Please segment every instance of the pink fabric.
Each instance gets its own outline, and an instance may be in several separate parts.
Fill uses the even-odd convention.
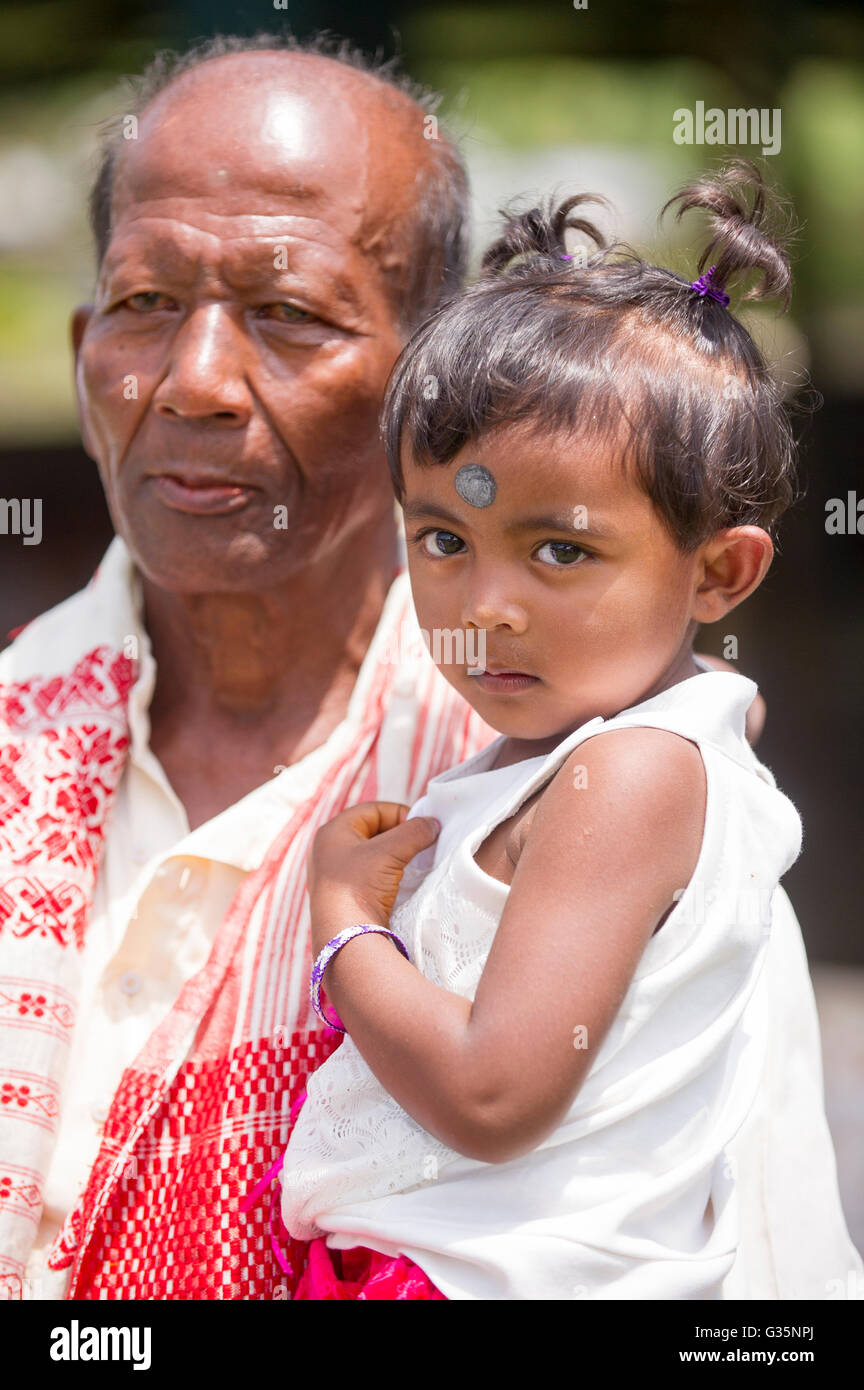
[[[294,1301],[348,1301],[352,1300],[411,1301],[447,1301],[445,1295],[433,1285],[426,1274],[405,1255],[391,1257],[360,1246],[342,1251],[329,1249],[323,1237],[310,1242],[307,1264],[294,1295]]]
[[[342,1251],[328,1249],[325,1238],[317,1238],[309,1244],[307,1262],[294,1294],[294,1301],[337,1301],[368,1300],[391,1301],[410,1300],[415,1301],[448,1300],[421,1269],[405,1255],[390,1257],[363,1247],[357,1247]],[[306,1098],[305,1088],[295,1100],[291,1108],[290,1116],[292,1127]]]

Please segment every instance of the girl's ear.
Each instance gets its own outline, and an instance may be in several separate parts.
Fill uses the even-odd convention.
[[[694,594],[692,618],[699,623],[710,623],[718,620],[751,594],[762,581],[773,559],[773,544],[767,532],[759,527],[746,525],[717,532],[701,549],[701,576]]]

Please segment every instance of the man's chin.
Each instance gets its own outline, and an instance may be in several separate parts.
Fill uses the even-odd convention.
[[[253,593],[276,587],[303,563],[303,557],[289,550],[284,533],[272,533],[265,536],[253,531],[239,531],[227,536],[224,529],[200,524],[190,529],[190,536],[168,544],[166,536],[158,537],[123,530],[123,538],[137,567],[145,578],[160,589],[180,594]]]

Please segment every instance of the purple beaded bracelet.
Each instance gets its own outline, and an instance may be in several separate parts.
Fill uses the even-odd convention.
[[[327,1017],[322,1010],[320,997],[321,985],[324,972],[331,960],[344,945],[356,936],[368,933],[384,934],[390,937],[407,961],[409,958],[408,951],[398,936],[387,928],[370,924],[360,924],[346,928],[327,943],[318,956],[313,966],[310,985],[310,996],[312,1007],[325,1024],[342,1032],[346,1032],[338,1016],[333,1019]]]

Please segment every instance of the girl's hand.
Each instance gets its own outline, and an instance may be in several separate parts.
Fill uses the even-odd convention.
[[[308,866],[313,955],[317,955],[331,938],[346,927],[359,922],[387,926],[405,866],[418,853],[432,844],[440,828],[434,819],[422,817],[405,820],[410,807],[399,803],[370,801],[361,803],[340,813],[317,832],[309,855]]]

